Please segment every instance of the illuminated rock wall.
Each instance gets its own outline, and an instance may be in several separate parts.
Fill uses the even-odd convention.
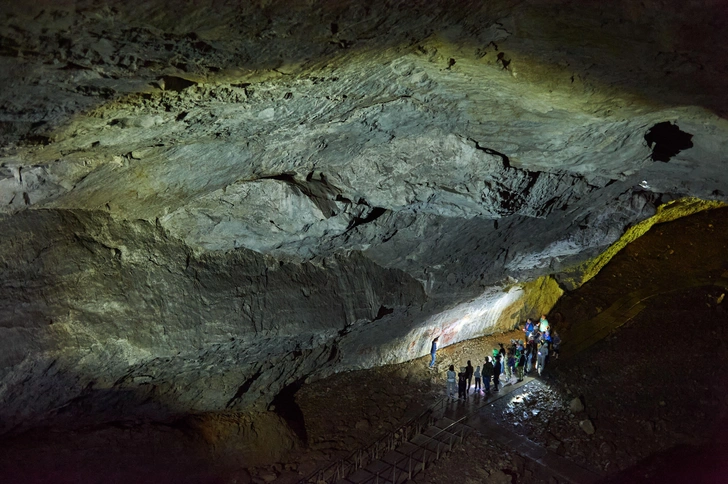
[[[726,202],[728,144],[725,29],[716,5],[576,2],[297,2],[189,2],[171,8],[165,2],[133,0],[124,2],[4,2],[0,32],[0,230],[0,413],[5,431],[47,420],[169,414],[263,407],[285,386],[333,372],[404,360],[427,354],[432,336],[440,334],[445,344],[507,328],[526,316],[550,308],[557,294],[554,279],[574,288],[599,266],[587,264],[665,203],[687,196]]]

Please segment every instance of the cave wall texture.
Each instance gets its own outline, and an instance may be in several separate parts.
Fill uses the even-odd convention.
[[[726,201],[728,136],[726,2],[722,1],[355,1],[256,1],[4,1],[0,7],[0,341],[0,432],[16,431],[46,422],[68,422],[229,410],[263,410],[285,387],[335,372],[406,360],[428,353],[431,337],[442,334],[444,345],[510,327],[525,315],[547,310],[561,291],[579,285],[584,264],[609,248],[632,226],[654,215],[661,205],[690,196],[720,205]]]

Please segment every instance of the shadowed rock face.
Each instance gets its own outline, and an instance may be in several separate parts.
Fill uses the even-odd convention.
[[[265,408],[283,387],[338,371],[404,360],[426,354],[434,334],[447,344],[513,325],[525,312],[542,310],[519,284],[566,270],[600,253],[633,224],[654,214],[657,205],[684,196],[726,201],[728,133],[726,97],[725,7],[719,2],[690,3],[512,2],[242,2],[191,2],[171,8],[163,2],[32,2],[0,6],[0,143],[0,257],[1,432],[51,419],[114,418],[120,414],[159,417],[178,413]],[[665,140],[665,126],[684,141]]]

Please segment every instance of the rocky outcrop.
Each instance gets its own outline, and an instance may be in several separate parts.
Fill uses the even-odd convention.
[[[483,2],[333,2],[191,3],[171,9],[162,2],[4,4],[0,44],[0,78],[6,87],[0,95],[0,222],[2,267],[0,297],[2,432],[43,421],[133,414],[154,417],[180,413],[264,408],[283,388],[333,372],[405,360],[426,354],[435,334],[446,344],[513,326],[524,314],[548,309],[549,297],[540,298],[524,283],[545,276],[581,281],[582,263],[604,251],[632,225],[653,215],[661,204],[685,196],[725,202],[727,137],[723,27],[714,7],[620,3],[606,7],[585,3]]]
[[[3,301],[0,305],[4,345],[1,394],[5,405],[5,430],[27,420],[39,419],[46,411],[75,418],[68,405],[96,414],[148,413],[152,416],[175,412],[249,408],[266,404],[282,387],[333,364],[339,359],[335,337],[357,323],[373,320],[386,309],[425,302],[421,285],[401,271],[382,269],[360,255],[336,256],[315,263],[287,264],[248,250],[198,256],[159,228],[144,222],[115,223],[107,214],[82,212],[28,211],[6,219],[2,225],[4,237]],[[43,390],[28,392],[29,378]]]

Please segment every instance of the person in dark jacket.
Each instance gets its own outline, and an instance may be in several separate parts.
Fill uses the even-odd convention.
[[[526,363],[526,358],[525,353],[519,351],[516,353],[517,363],[516,367],[518,382],[522,381],[524,377],[524,371]]]
[[[496,358],[496,361],[494,365],[493,380],[494,390],[493,388],[494,393],[499,391],[498,386],[500,381],[500,377],[502,369],[501,361],[501,357],[499,354]]]
[[[559,355],[561,340],[560,335],[556,332],[553,333],[552,344],[551,353],[554,355],[554,359],[558,359]]]
[[[466,374],[461,367],[461,372],[458,373],[458,398],[467,399],[467,392],[466,388],[467,382]]]
[[[539,376],[541,376],[544,370],[547,360],[549,352],[549,348],[547,343],[543,342],[540,347],[538,351],[537,362],[537,371]]]
[[[498,343],[499,345],[499,353],[501,365],[501,370],[500,372],[501,374],[505,373],[506,351],[503,343]]]
[[[510,348],[508,350],[506,363],[507,365],[506,375],[509,382],[515,374],[516,370],[516,366],[515,351]]]
[[[494,366],[490,358],[492,357],[486,356],[482,372],[482,377],[486,393],[486,394],[490,394],[490,383],[493,376],[494,370]]]
[[[472,365],[470,360],[468,360],[465,372],[465,374],[467,381],[467,385],[466,392],[469,392],[469,390],[472,385],[472,380],[474,372],[474,369]]]
[[[527,344],[527,350],[528,352],[527,357],[527,361],[525,371],[525,373],[529,373],[533,368],[536,361],[537,357],[538,350],[537,343],[533,335],[529,340]]]

